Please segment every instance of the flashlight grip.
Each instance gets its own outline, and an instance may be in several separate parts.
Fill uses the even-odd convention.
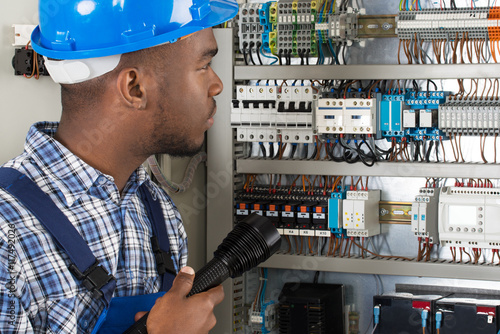
[[[210,289],[219,285],[229,277],[230,273],[226,264],[218,258],[213,258],[212,260],[199,270],[196,274],[193,282],[193,286],[187,297]],[[130,327],[127,330],[124,334],[147,334],[147,328],[146,324],[149,313],[148,312],[139,320]]]

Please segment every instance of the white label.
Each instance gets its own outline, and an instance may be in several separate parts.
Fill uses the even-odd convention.
[[[299,233],[299,230],[297,229],[284,229],[284,235],[297,235],[298,237]]]
[[[299,235],[302,236],[313,236],[315,235],[315,231],[313,230],[312,230],[303,229],[299,230]]]
[[[315,232],[315,236],[320,237],[330,237],[331,233],[330,231],[326,230],[316,230]]]

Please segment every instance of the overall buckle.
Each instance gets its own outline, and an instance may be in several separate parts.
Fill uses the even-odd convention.
[[[157,266],[157,271],[160,276],[167,272],[172,273],[175,277],[176,273],[175,267],[172,260],[170,252],[166,252],[160,249],[158,238],[154,235],[151,239],[152,248],[154,253]]]
[[[83,273],[81,272],[75,264],[71,264],[69,267],[70,272],[79,280],[82,280],[83,285],[91,292],[94,298],[102,298],[104,293],[100,290],[113,279],[115,278],[108,273],[106,269],[100,265],[96,259],[96,262]]]

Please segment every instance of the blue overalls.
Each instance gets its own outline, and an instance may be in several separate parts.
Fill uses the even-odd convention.
[[[107,272],[105,268],[101,266],[82,237],[68,219],[57,207],[47,194],[42,191],[35,183],[23,174],[13,168],[0,168],[0,186],[20,201],[40,222],[52,236],[58,245],[69,257],[72,263],[68,266],[71,272],[92,294],[94,298],[103,298],[106,305],[93,330],[92,334],[109,334],[122,333],[134,323],[134,317],[137,312],[150,310],[158,298],[171,288],[176,271],[170,252],[170,246],[162,209],[159,201],[155,200],[144,184],[140,186],[139,193],[152,223],[153,236],[151,239],[152,247],[157,265],[157,270],[162,280],[160,292],[154,294],[124,297],[112,297],[116,284],[115,278]]]

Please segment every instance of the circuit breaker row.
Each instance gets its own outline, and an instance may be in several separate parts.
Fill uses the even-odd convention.
[[[309,86],[237,86],[237,98],[232,101],[231,114],[231,124],[237,131],[237,140],[243,142],[272,142],[313,143],[315,135],[343,134],[364,135],[372,135],[378,139],[383,138],[400,140],[404,137],[416,141],[424,139],[439,140],[445,138],[447,134],[456,133],[471,135],[500,133],[500,103],[495,100],[461,100],[449,97],[449,92],[437,91],[432,92],[407,90],[402,94],[390,94],[372,93],[370,98],[363,97],[363,92],[349,91],[345,93],[319,92],[317,88]]]

